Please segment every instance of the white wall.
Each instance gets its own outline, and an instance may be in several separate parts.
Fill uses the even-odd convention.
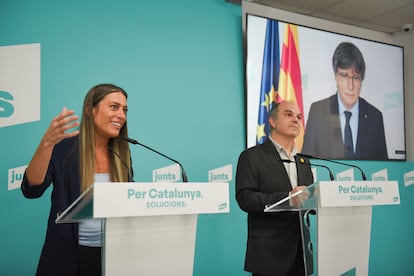
[[[411,105],[414,101],[414,78],[412,77],[414,73],[414,31],[407,33],[400,33],[396,34],[392,37],[395,44],[404,46],[405,78],[405,102],[406,124],[406,128],[407,132],[406,136],[407,146],[407,160],[412,161],[414,160],[414,126],[412,122],[414,121],[414,111],[411,107]]]

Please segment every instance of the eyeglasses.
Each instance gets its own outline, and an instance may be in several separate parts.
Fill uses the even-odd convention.
[[[356,75],[352,76],[349,76],[347,73],[343,72],[337,72],[337,75],[344,81],[349,82],[349,80],[352,80],[352,83],[356,85],[361,85],[362,81],[363,80],[361,76]]]

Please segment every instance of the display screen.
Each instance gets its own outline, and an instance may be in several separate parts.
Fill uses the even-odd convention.
[[[404,101],[404,51],[403,47],[345,35],[299,25],[290,28],[289,23],[250,14],[246,14],[245,53],[246,117],[246,134],[247,148],[259,143],[257,131],[263,131],[260,112],[263,112],[263,102],[293,100],[286,96],[280,96],[284,89],[296,90],[293,99],[300,104],[303,120],[303,138],[297,144],[301,152],[314,156],[336,159],[365,160],[406,160]],[[344,153],[346,118],[341,112],[348,109],[355,114],[353,120],[351,115],[352,143],[352,152],[350,156]],[[263,95],[272,86],[263,82],[269,82],[269,71],[277,81],[283,77],[284,88],[274,79],[274,93]],[[351,60],[346,56],[350,48],[343,45],[349,45],[354,50]],[[284,60],[288,55],[297,55],[297,64],[291,59]],[[295,36],[289,36],[292,29]],[[274,97],[270,101],[267,97]],[[273,48],[270,52],[269,47]]]

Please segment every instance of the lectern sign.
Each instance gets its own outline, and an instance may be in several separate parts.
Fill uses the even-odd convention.
[[[169,183],[165,182],[141,183],[126,182],[124,183],[95,183],[94,188],[94,199],[93,206],[94,217],[107,217],[147,216],[162,215],[187,214],[218,213],[229,213],[229,190],[228,183]],[[115,201],[117,204],[110,204]]]
[[[331,207],[354,206],[392,205],[400,204],[399,190],[397,181],[322,181],[319,183],[320,191],[320,202],[322,207]]]

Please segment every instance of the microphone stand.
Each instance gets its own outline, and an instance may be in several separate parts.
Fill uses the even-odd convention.
[[[315,157],[315,156],[298,153],[297,154],[297,155],[305,157],[310,159],[314,159],[321,160],[325,161],[342,165],[347,166],[349,166],[358,169],[360,172],[363,180],[366,181],[367,179],[366,175],[365,174],[360,167],[357,166],[352,164],[349,164],[341,162],[335,160],[327,159],[320,157]]]
[[[327,166],[318,164],[313,164],[303,161],[305,160],[300,160],[300,162],[293,161],[288,159],[280,159],[279,161],[286,163],[290,163],[303,164],[309,165],[311,166],[322,167],[327,169],[329,173],[330,179],[332,181],[336,180],[335,179],[333,174],[331,170]]]
[[[162,156],[179,165],[181,169],[182,174],[182,178],[183,182],[188,182],[187,174],[186,173],[181,163],[178,161],[152,148],[141,143],[134,139],[127,137],[120,137],[129,143],[139,145]]]
[[[128,181],[130,182],[134,182],[133,178],[133,174],[132,170],[121,157],[112,147],[109,147],[108,150],[112,153],[119,159],[122,164],[122,165],[126,167],[128,171]]]

